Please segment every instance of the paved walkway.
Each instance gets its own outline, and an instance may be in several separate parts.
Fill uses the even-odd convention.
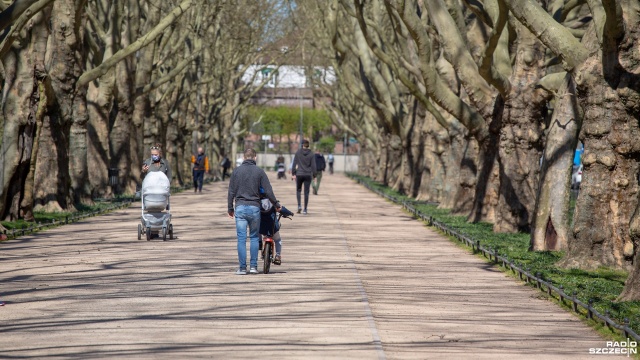
[[[233,358],[440,359],[587,358],[589,347],[604,347],[605,341],[578,319],[549,302],[537,298],[538,292],[524,287],[406,215],[398,206],[386,202],[341,175],[324,176],[320,195],[311,197],[308,216],[296,215],[293,221],[283,220],[283,266],[272,266],[272,275],[234,276],[237,262],[234,222],[226,217],[226,182],[208,185],[201,196],[186,192],[172,197],[176,241],[138,241],[135,234],[140,210],[136,207],[0,244],[0,298],[8,304],[0,309],[0,358],[50,357],[55,358]],[[293,182],[273,180],[276,193],[286,207],[296,209]]]

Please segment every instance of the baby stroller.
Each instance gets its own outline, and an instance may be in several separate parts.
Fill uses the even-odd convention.
[[[169,180],[165,174],[159,171],[148,173],[142,183],[141,196],[141,224],[138,224],[138,239],[139,241],[144,233],[148,241],[155,235],[161,233],[163,241],[167,241],[167,235],[173,240],[173,227],[171,223],[170,200],[170,184]]]
[[[284,162],[278,162],[277,165],[277,179],[285,179],[286,181],[286,168]]]

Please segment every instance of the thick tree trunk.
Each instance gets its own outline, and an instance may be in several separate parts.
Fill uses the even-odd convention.
[[[75,210],[71,196],[70,191],[71,184],[69,174],[69,169],[70,165],[68,153],[70,128],[71,124],[66,122],[59,116],[59,112],[55,111],[48,116],[44,118],[43,126],[41,134],[35,183],[36,194],[35,197],[35,210],[52,212],[53,211],[71,211]]]
[[[465,155],[466,158],[477,159],[475,163],[476,168],[473,193],[473,207],[468,215],[468,220],[472,222],[495,222],[495,211],[499,197],[499,168],[498,159],[500,130],[502,127],[502,121],[504,106],[504,101],[501,96],[497,96],[494,106],[494,112],[489,123],[489,136],[482,144],[478,144],[477,151],[477,157],[472,155]],[[474,170],[471,163],[462,167],[463,175],[460,179],[465,179],[464,172]],[[471,146],[469,150],[473,151],[475,147]],[[463,183],[463,187],[468,185]]]
[[[495,191],[491,191],[491,177],[496,177],[493,171],[493,167],[489,167],[486,174],[482,175],[483,183],[482,187],[485,194],[489,192],[490,196],[484,196],[477,198],[476,193],[479,188],[478,182],[480,181],[479,163],[479,147],[476,140],[468,136],[455,136],[451,138],[450,152],[447,159],[456,169],[452,171],[452,175],[457,173],[458,177],[452,181],[454,181],[453,185],[458,187],[454,197],[450,200],[452,213],[457,215],[466,216],[476,213],[477,208],[478,218],[472,221],[481,221],[482,218],[491,217],[491,213],[493,206],[490,200],[493,197],[497,202],[497,186],[495,186]],[[445,208],[445,204],[441,202],[440,207]],[[486,197],[489,201],[482,201]]]
[[[107,197],[112,194],[112,190],[109,186],[108,177],[108,169],[110,166],[110,159],[111,153],[109,141],[109,137],[110,119],[112,115],[112,101],[115,84],[115,78],[114,71],[110,71],[99,80],[99,87],[94,86],[94,83],[90,83],[87,95],[87,108],[89,117],[88,130],[88,153],[87,166],[92,196],[97,197]]]
[[[428,113],[424,116],[421,130],[415,132],[414,140],[419,148],[422,159],[422,168],[419,174],[420,178],[417,185],[419,186],[416,196],[416,200],[427,201],[441,201],[441,197],[445,183],[445,168],[442,164],[442,155],[448,147],[446,130],[436,123],[431,114]]]
[[[97,80],[89,83],[86,97],[87,99],[88,129],[87,167],[92,197],[108,197],[112,195],[114,190],[109,186],[108,171],[110,165],[111,148],[110,150],[109,135],[113,115],[113,102],[115,91],[115,69],[111,68],[108,72]],[[105,37],[105,47],[103,58],[109,58],[115,51],[115,37],[112,33],[116,31],[116,27],[111,25]]]
[[[499,156],[500,181],[499,196],[494,225],[494,232],[529,232],[533,218],[539,174],[539,160],[541,156],[543,145],[542,125],[546,108],[542,90],[534,87],[543,74],[544,46],[523,26],[519,24],[516,28],[517,34],[517,47],[514,67],[510,82],[517,85],[512,87],[504,106],[500,135]]]
[[[1,213],[3,219],[15,220],[21,217],[21,206],[30,213],[32,204],[23,203],[25,196],[25,182],[30,172],[32,156],[38,156],[32,152],[36,133],[36,117],[40,104],[40,84],[45,80],[44,59],[48,30],[46,24],[48,13],[43,12],[33,17],[33,27],[26,35],[24,48],[11,51],[3,60],[6,77],[3,92],[3,107],[4,125],[2,143],[2,162],[0,171],[3,175]],[[33,190],[37,185],[29,188]],[[33,195],[29,194],[27,198]]]
[[[33,213],[35,188],[34,190],[36,167],[38,157],[37,156],[39,149],[40,138],[42,131],[43,121],[47,108],[49,105],[50,94],[47,94],[47,90],[44,82],[39,82],[38,85],[39,100],[39,105],[35,115],[35,123],[36,131],[32,147],[32,156],[30,162],[29,171],[25,180],[23,194],[20,209],[20,217],[27,221],[34,221],[35,219]]]
[[[70,162],[69,150],[70,146],[70,131],[73,120],[75,83],[80,71],[73,48],[77,45],[77,40],[73,34],[74,25],[70,13],[75,14],[73,1],[55,2],[51,15],[50,61],[49,72],[51,87],[55,100],[54,105],[48,108],[48,116],[45,115],[41,135],[35,181],[36,194],[35,199],[35,209],[46,211],[63,211],[76,210],[73,206],[74,200],[71,193]]]
[[[627,106],[627,110],[633,115],[636,121],[630,120],[635,132],[626,135],[627,137],[618,139],[623,140],[623,144],[618,145],[618,148],[629,147],[630,143],[634,144],[629,153],[623,152],[634,157],[637,162],[640,157],[640,145],[638,141],[638,120],[640,116],[638,109],[640,102],[640,81],[638,65],[640,61],[640,55],[637,50],[637,46],[640,41],[640,3],[636,1],[628,3],[625,9],[625,23],[626,35],[620,45],[621,52],[620,65],[624,70],[620,83],[617,88],[618,94]],[[624,244],[622,252],[626,260],[633,256],[632,269],[624,288],[618,300],[623,301],[640,301],[640,198],[640,191],[636,195],[637,203],[629,225],[629,233],[631,241]],[[633,180],[638,179],[638,173]]]
[[[577,71],[578,97],[584,111],[584,119],[580,138],[585,145],[583,179],[576,205],[574,231],[574,237],[570,238],[568,254],[561,264],[567,267],[594,268],[606,266],[631,270],[637,249],[630,235],[630,220],[638,204],[638,178],[640,151],[640,130],[637,117],[638,91],[640,84],[637,75],[631,75],[637,68],[636,39],[631,31],[622,42],[605,44],[602,51],[594,51],[598,44],[593,30],[587,33],[591,41],[587,45],[594,53]],[[636,21],[625,24],[627,29],[638,29]]]
[[[543,158],[533,226],[531,233],[531,240],[530,249],[534,251],[566,250],[571,232],[571,220],[569,216],[570,198],[571,192],[570,187],[574,151],[578,141],[578,135],[582,122],[577,103],[575,84],[571,75],[567,74],[562,86],[558,89],[555,104],[555,108],[546,137],[546,145]]]
[[[115,109],[116,113],[114,121],[109,134],[110,146],[110,167],[119,170],[119,185],[121,193],[127,193],[131,194],[135,192],[135,184],[132,188],[127,186],[131,184],[130,179],[131,174],[130,170],[133,166],[131,159],[131,153],[132,121],[133,107],[132,103],[133,97],[133,65],[131,59],[126,59],[116,65],[116,94]],[[140,169],[140,163],[134,165]]]
[[[67,138],[69,146],[64,152],[60,150],[60,156],[68,156],[68,159],[60,159],[68,165],[69,180],[61,180],[65,182],[70,181],[73,201],[78,203],[82,202],[87,203],[91,201],[90,190],[88,186],[86,125],[88,120],[86,109],[86,88],[76,89],[75,85],[82,72],[82,68],[86,60],[86,53],[82,44],[83,21],[77,9],[83,9],[85,5],[85,0],[60,0],[55,2],[51,13],[50,64],[49,72],[57,106],[50,110],[58,114],[51,114],[58,119],[65,129],[70,128]]]
[[[640,264],[640,251],[636,251],[634,262],[634,267],[630,274],[625,283],[625,287],[620,295],[617,300],[620,301],[640,301],[640,266],[637,264]],[[637,234],[634,236],[634,240],[638,241]]]

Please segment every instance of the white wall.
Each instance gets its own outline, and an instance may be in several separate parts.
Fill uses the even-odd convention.
[[[305,67],[299,66],[283,65],[278,68],[277,73],[265,87],[274,88],[274,87],[283,88],[308,88],[305,73]],[[242,81],[247,84],[253,80],[253,86],[259,86],[266,78],[262,75],[262,70],[266,68],[276,69],[276,66],[256,65],[251,65],[242,76]],[[318,73],[323,82],[327,84],[333,84],[335,81],[335,74],[332,68],[314,67],[314,71]]]
[[[346,167],[346,172],[357,172],[358,167],[359,155],[349,155],[343,156],[342,154],[334,155],[334,172],[344,172]],[[271,154],[257,153],[257,165],[263,167],[268,166],[268,170],[272,170],[279,155],[275,154]],[[287,168],[288,169],[293,157],[293,154],[283,154]],[[239,153],[236,157],[236,159],[242,159],[244,154]],[[327,157],[325,153],[325,161]],[[326,170],[328,172],[328,164]]]

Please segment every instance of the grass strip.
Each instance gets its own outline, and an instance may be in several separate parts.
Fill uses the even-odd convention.
[[[623,271],[603,267],[593,271],[561,268],[555,265],[565,254],[561,252],[535,252],[529,251],[530,234],[524,233],[511,234],[493,233],[493,225],[489,223],[468,223],[466,217],[452,215],[449,209],[441,209],[432,204],[425,204],[417,201],[388,187],[378,183],[367,177],[355,174],[349,174],[349,176],[389,196],[395,197],[399,202],[408,201],[418,210],[425,214],[446,225],[457,232],[480,242],[482,246],[498,250],[499,254],[503,254],[522,268],[527,269],[533,274],[540,273],[545,280],[551,280],[555,286],[562,286],[567,294],[577,293],[577,298],[586,303],[592,299],[594,309],[603,314],[608,310],[611,318],[622,325],[625,318],[629,319],[631,327],[636,333],[640,333],[640,301],[615,302],[615,300],[621,292],[628,274]]]
[[[26,221],[22,219],[11,221],[4,221],[0,222],[7,230],[7,235],[11,235],[12,230],[24,230],[25,235],[37,232],[46,229],[64,225],[67,221],[72,222],[89,217],[103,214],[120,209],[134,202],[136,199],[135,195],[127,194],[119,195],[112,199],[98,199],[92,204],[75,204],[76,211],[72,212],[68,211],[58,212],[46,212],[38,211],[34,212],[34,221]],[[180,186],[172,186],[170,189],[172,194],[176,194],[194,188],[190,182]],[[209,177],[203,182],[206,184],[217,181]],[[20,237],[22,232],[19,232],[8,239],[14,239]]]

